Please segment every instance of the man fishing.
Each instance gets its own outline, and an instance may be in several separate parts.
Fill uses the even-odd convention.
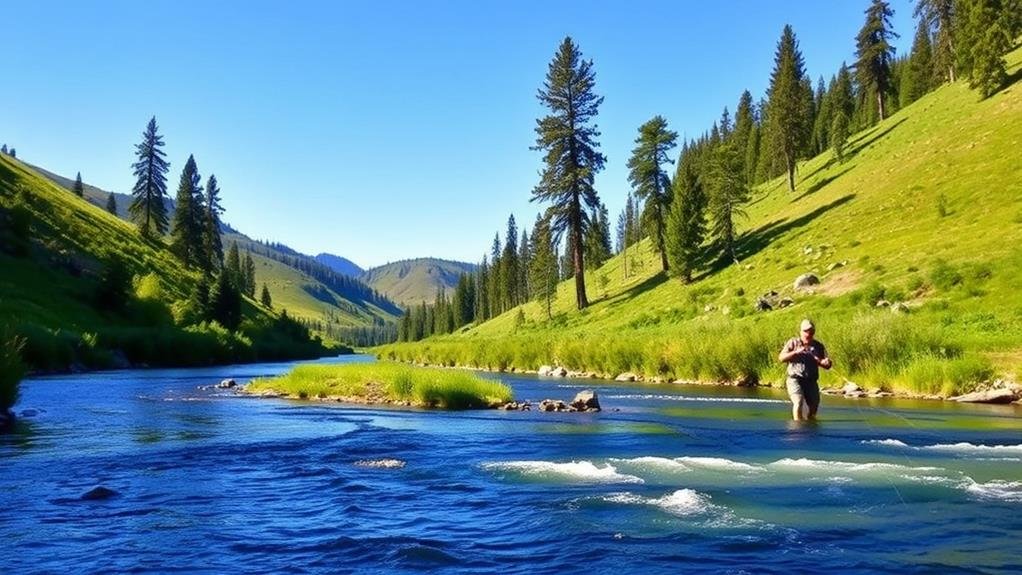
[[[786,386],[793,405],[792,411],[793,419],[797,421],[804,419],[815,420],[820,403],[819,368],[830,369],[834,363],[827,355],[825,346],[820,342],[815,340],[815,326],[810,319],[803,319],[800,325],[800,336],[787,340],[778,357],[779,361],[787,364],[787,373]],[[803,418],[803,405],[807,406],[807,413]]]

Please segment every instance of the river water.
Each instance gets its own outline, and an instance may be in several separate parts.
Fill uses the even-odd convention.
[[[606,410],[597,414],[483,411],[428,412],[237,397],[197,388],[231,376],[239,381],[286,371],[291,364],[263,364],[200,369],[125,371],[28,379],[16,411],[25,413],[15,434],[0,437],[0,547],[4,570],[9,573],[128,572],[288,573],[403,572],[515,573],[840,572],[1017,572],[1022,570],[1022,412],[1014,407],[972,406],[888,400],[852,401],[825,397],[818,425],[792,425],[785,396],[773,390],[643,385],[491,374],[512,386],[518,399],[570,398],[583,386],[596,389]],[[98,485],[117,493],[101,501],[81,498]],[[355,356],[324,361],[369,361]]]

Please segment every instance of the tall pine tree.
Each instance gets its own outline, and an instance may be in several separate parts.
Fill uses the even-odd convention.
[[[246,251],[242,272],[244,280],[243,289],[243,293],[249,297],[255,299],[256,281],[256,268],[250,251]]]
[[[194,158],[190,155],[182,172],[175,201],[175,212],[173,217],[170,249],[185,265],[203,268],[205,261],[202,236],[204,228],[204,213],[201,180]]]
[[[915,13],[926,26],[928,31],[932,30],[934,34],[933,49],[933,62],[935,70],[944,81],[954,82],[956,78],[955,68],[956,62],[955,44],[954,37],[956,4],[958,0],[917,0]]]
[[[745,215],[744,206],[749,200],[749,188],[744,176],[742,157],[733,138],[729,138],[711,149],[709,208],[711,216],[713,235],[722,251],[721,258],[728,258],[738,263],[736,245],[737,241],[736,220]]]
[[[930,27],[923,19],[918,24],[907,66],[902,82],[900,98],[900,106],[904,107],[919,99],[933,88],[934,80],[934,68],[932,46],[930,35]]]
[[[538,99],[549,109],[550,114],[538,120],[536,129],[537,139],[533,149],[544,151],[544,166],[539,184],[533,189],[532,200],[553,203],[549,209],[551,230],[558,239],[566,231],[575,279],[576,302],[578,309],[587,308],[588,302],[585,288],[584,251],[584,240],[590,225],[588,211],[598,207],[599,199],[594,186],[595,175],[603,169],[606,158],[599,151],[598,138],[600,134],[594,122],[603,99],[594,93],[595,77],[591,61],[583,61],[581,53],[570,37],[565,37],[549,66],[544,86],[538,93]]]
[[[627,165],[629,169],[629,181],[632,186],[634,195],[645,202],[645,208],[642,219],[649,234],[653,239],[654,245],[661,257],[662,270],[667,271],[669,266],[665,244],[665,225],[666,213],[671,200],[671,184],[664,165],[674,161],[667,155],[676,145],[677,133],[667,129],[667,122],[662,116],[656,116],[640,126],[638,136],[635,141],[636,146],[633,150]]]
[[[116,199],[113,193],[109,193],[106,204],[106,209],[111,215],[117,216],[117,206]]]
[[[807,100],[803,82],[805,77],[804,62],[794,33],[790,25],[786,25],[777,46],[768,94],[767,132],[772,153],[782,160],[788,176],[789,191],[795,191],[795,172],[798,160],[803,156],[807,146],[810,127],[810,104]]]
[[[983,98],[989,97],[1003,86],[1007,80],[1006,64],[1003,56],[1010,50],[1013,40],[1011,33],[1016,15],[1005,9],[1008,7],[1017,8],[1007,0],[961,0],[957,16],[960,22],[957,28],[958,63],[963,73],[967,75],[970,87],[979,90]]]
[[[558,279],[557,251],[554,244],[548,217],[538,218],[533,230],[531,251],[532,255],[529,271],[533,297],[539,301],[546,313],[548,318],[552,318],[552,307],[556,294]]]
[[[694,153],[686,144],[679,161],[673,184],[674,198],[670,205],[667,221],[667,252],[671,267],[671,274],[682,279],[686,283],[690,282],[698,261],[705,232],[705,219],[706,197],[704,187],[695,165]]]
[[[856,77],[859,84],[862,97],[873,96],[876,101],[878,118],[881,122],[886,116],[885,100],[893,91],[891,64],[894,54],[894,48],[889,41],[899,37],[891,28],[890,19],[894,13],[886,0],[872,0],[870,7],[865,11],[866,19],[856,38]]]
[[[216,176],[211,174],[207,181],[206,189],[205,212],[203,236],[203,246],[206,264],[206,268],[211,271],[221,269],[224,262],[223,247],[220,233],[221,225],[221,215],[224,211],[220,202],[220,192]]]
[[[78,172],[72,190],[75,195],[81,198],[84,197],[84,186],[82,181],[80,172]]]
[[[142,236],[148,238],[160,237],[167,232],[168,221],[165,204],[166,192],[166,175],[170,165],[165,159],[165,154],[163,150],[164,142],[158,131],[155,116],[148,123],[141,143],[136,145],[136,154],[137,160],[132,166],[136,181],[132,191],[133,200],[129,210],[132,219],[138,226]]]

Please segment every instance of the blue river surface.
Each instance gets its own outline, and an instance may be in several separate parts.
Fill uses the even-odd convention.
[[[242,397],[201,387],[231,376],[244,384],[252,377],[283,373],[294,364],[278,363],[195,369],[136,370],[31,378],[23,382],[17,432],[0,436],[0,545],[4,573],[190,572],[209,573],[583,573],[1022,572],[1022,409],[1015,406],[986,406],[900,400],[848,400],[825,397],[818,424],[795,425],[781,390],[699,386],[629,384],[508,374],[483,374],[511,385],[517,399],[570,399],[582,388],[596,389],[605,410],[597,414],[484,411],[444,412]],[[100,485],[116,493],[98,501],[81,497]],[[372,361],[366,356],[347,356],[322,362]]]

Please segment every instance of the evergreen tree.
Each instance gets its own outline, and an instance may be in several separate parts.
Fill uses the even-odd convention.
[[[526,303],[530,298],[528,276],[528,271],[531,258],[531,252],[527,230],[523,227],[519,244],[519,250],[517,258],[518,269],[517,280],[517,292],[520,303]]]
[[[538,120],[536,129],[537,139],[533,149],[545,152],[540,182],[533,191],[532,200],[550,202],[551,229],[557,238],[567,231],[575,279],[576,303],[579,310],[588,306],[584,273],[584,240],[590,225],[588,211],[597,208],[599,201],[594,185],[595,175],[602,170],[606,159],[599,151],[598,138],[600,134],[594,122],[603,98],[594,94],[595,78],[591,61],[585,61],[570,37],[565,37],[549,67],[544,85],[538,92],[539,101],[550,110],[550,114]]]
[[[829,137],[831,124],[833,120],[833,112],[832,95],[836,81],[836,76],[833,75],[820,102],[813,128],[813,142],[816,149],[816,153],[821,153],[827,149],[830,145]]]
[[[746,89],[740,97],[735,116],[733,137],[736,143],[736,147],[742,154],[743,166],[743,170],[747,175],[748,171],[745,164],[750,137],[752,137],[755,126],[755,112],[753,106],[752,94]]]
[[[956,59],[954,39],[956,0],[917,0],[915,14],[926,27],[928,32],[932,30],[934,34],[933,47],[933,62],[935,71],[946,81],[954,83],[955,79],[955,67]]]
[[[831,135],[832,146],[835,156],[839,162],[843,162],[846,143],[849,135],[849,117],[843,110],[839,110],[833,117],[832,124],[830,131]]]
[[[244,280],[243,290],[244,294],[251,298],[255,299],[256,281],[255,275],[256,271],[255,264],[250,252],[246,251],[242,272]]]
[[[221,269],[223,265],[224,255],[221,234],[221,215],[224,211],[220,202],[220,192],[215,174],[208,177],[206,188],[205,211],[203,237],[203,246],[206,269],[211,271]]]
[[[1016,15],[1008,13],[1004,8],[1013,5],[1009,0],[962,0],[957,15],[961,21],[958,27],[957,44],[961,49],[957,52],[960,70],[968,76],[970,88],[979,90],[983,98],[989,97],[1003,86],[1007,80],[1006,65],[1003,57],[1011,48],[1014,38],[1010,35]]]
[[[742,158],[732,139],[723,142],[711,150],[709,206],[712,224],[711,230],[722,251],[721,255],[737,263],[736,240],[736,219],[745,215],[744,206],[749,200],[749,190],[742,168]]]
[[[263,283],[260,300],[262,305],[268,309],[272,309],[272,299],[269,291],[267,285]]]
[[[168,222],[165,203],[166,193],[166,174],[170,165],[165,159],[165,154],[162,149],[165,143],[158,132],[155,116],[148,123],[141,143],[136,145],[137,162],[132,165],[136,181],[132,191],[133,200],[129,210],[132,220],[138,225],[141,235],[146,238],[156,238],[166,233]]]
[[[84,186],[82,181],[80,172],[78,172],[72,190],[75,195],[81,198],[85,197],[84,196]]]
[[[499,233],[496,233],[494,239],[491,249],[491,255],[492,261],[490,273],[489,284],[490,317],[495,317],[501,314],[504,310],[502,306],[504,301],[506,301],[505,284],[503,280],[504,267],[501,261],[502,252]]]
[[[175,212],[173,217],[170,249],[184,265],[204,268],[205,261],[202,237],[204,226],[204,213],[201,181],[194,158],[190,155],[182,172],[175,201]]]
[[[856,75],[863,97],[870,95],[876,98],[878,117],[880,121],[885,120],[885,98],[892,93],[893,86],[891,68],[891,62],[895,51],[889,40],[899,37],[891,28],[890,19],[894,13],[886,0],[873,0],[866,12],[866,19],[856,38]]]
[[[0,146],[0,153],[7,155],[10,153],[6,144],[3,144],[1,148]]]
[[[705,218],[706,196],[703,185],[695,166],[694,154],[685,147],[679,160],[674,182],[674,199],[671,203],[667,221],[668,252],[671,274],[681,278],[686,283],[690,283],[698,260],[705,233]]]
[[[671,199],[671,183],[663,164],[674,163],[667,153],[676,146],[677,133],[667,129],[667,122],[662,116],[656,116],[639,127],[639,135],[635,141],[636,145],[628,162],[630,184],[636,197],[644,201],[645,209],[642,218],[649,235],[653,238],[654,244],[661,257],[662,270],[667,271],[669,265],[666,253],[664,232],[666,212]]]
[[[531,251],[532,257],[529,270],[533,296],[539,301],[545,310],[548,318],[552,318],[552,307],[556,294],[558,280],[557,261],[557,253],[553,241],[549,220],[545,218],[538,218],[533,230]]]
[[[108,196],[106,204],[106,209],[111,215],[117,216],[117,207],[115,195],[111,192]]]
[[[907,106],[927,93],[933,88],[934,72],[934,67],[932,47],[930,35],[930,27],[924,20],[920,20],[915,35],[901,90],[901,107]]]
[[[224,269],[224,274],[233,285],[240,290],[244,283],[242,272],[242,265],[237,242],[233,242],[228,252]]]
[[[518,240],[518,235],[516,222],[512,213],[508,219],[506,235],[501,261],[502,272],[501,277],[504,283],[502,287],[502,295],[504,299],[502,306],[503,310],[511,309],[519,304],[518,285],[519,281]]]
[[[9,151],[9,153],[10,157],[15,158],[17,158],[17,153],[15,148],[13,147],[11,147]]]
[[[777,46],[768,94],[768,113],[767,117],[771,151],[782,159],[788,175],[789,190],[794,192],[795,182],[794,178],[797,161],[805,152],[808,142],[808,135],[811,125],[808,121],[810,112],[803,81],[805,77],[804,62],[794,33],[790,25],[786,25]]]
[[[485,254],[478,268],[475,283],[476,287],[475,320],[484,321],[490,318],[490,301],[489,292],[490,278],[491,270]]]
[[[227,329],[233,331],[237,329],[241,321],[241,296],[238,289],[225,274],[221,273],[210,291],[209,299],[211,318]]]
[[[586,240],[585,255],[588,269],[594,270],[602,266],[611,255],[609,218],[606,206],[600,202],[600,208],[591,215],[592,225],[589,235]]]

